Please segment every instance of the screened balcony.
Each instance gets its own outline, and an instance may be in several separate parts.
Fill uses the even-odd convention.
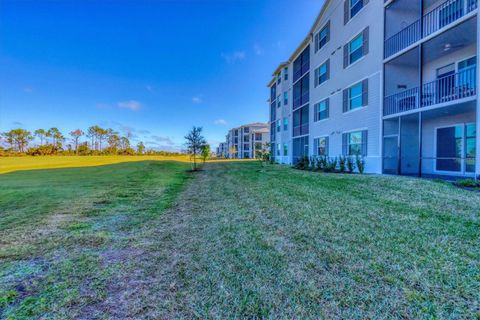
[[[386,9],[385,33],[384,50],[384,58],[387,58],[399,52],[425,37],[429,36],[439,30],[448,26],[476,9],[478,0],[458,0],[436,1],[421,1],[404,0],[402,1],[396,1]],[[422,9],[424,13],[420,15]],[[423,9],[419,6],[422,5]]]
[[[420,47],[416,47],[385,64],[385,80],[384,117],[417,109],[460,103],[464,100],[475,99],[477,92],[477,56],[476,34],[477,18],[473,18],[426,42]]]

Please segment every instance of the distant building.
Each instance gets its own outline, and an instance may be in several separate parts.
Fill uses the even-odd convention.
[[[252,123],[231,129],[226,136],[226,157],[233,159],[237,158],[242,159],[247,159],[258,158],[262,149],[265,149],[270,140],[270,134],[269,125],[265,123]]]
[[[227,157],[227,144],[225,142],[221,142],[223,143],[220,143],[218,147],[217,146],[216,155],[217,157],[221,157],[223,158]]]

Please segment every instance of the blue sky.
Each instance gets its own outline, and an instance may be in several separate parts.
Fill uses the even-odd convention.
[[[323,0],[230,0],[128,1],[116,0],[80,1],[0,0],[0,131],[5,131],[19,126],[31,130],[56,126],[65,133],[77,128],[85,129],[94,124],[113,128],[123,133],[130,131],[136,139],[149,143],[147,147],[169,150],[179,148],[183,143],[183,136],[193,125],[202,126],[206,138],[214,145],[223,140],[228,129],[246,123],[268,120],[268,83],[272,72],[280,62],[286,60],[307,33],[322,5]]]

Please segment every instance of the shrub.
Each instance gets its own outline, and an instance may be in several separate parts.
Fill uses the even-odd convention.
[[[337,165],[337,159],[336,157],[334,158],[327,158],[327,162],[326,166],[324,170],[326,172],[335,172]]]
[[[311,156],[309,162],[309,170],[314,171],[316,168],[317,158],[315,156]]]
[[[346,158],[347,160],[346,164],[348,172],[351,173],[353,173],[355,169],[355,163],[352,157],[350,157],[350,156]]]
[[[462,187],[471,187],[475,188],[480,187],[480,182],[473,179],[461,179],[456,181],[456,184]]]
[[[296,163],[294,167],[297,169],[301,170],[305,170],[309,168],[309,157],[307,156],[303,156],[305,157],[300,158],[298,162]]]
[[[327,166],[327,160],[326,156],[321,156],[318,158],[317,165],[317,170],[321,170],[319,171],[325,170],[325,169]]]
[[[346,171],[346,157],[342,156],[340,156],[339,159],[339,169],[341,173],[345,173]]]
[[[363,174],[365,169],[365,160],[361,157],[357,155],[356,158],[356,165],[360,174]]]

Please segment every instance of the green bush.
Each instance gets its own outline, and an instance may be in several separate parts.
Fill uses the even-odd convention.
[[[480,182],[473,179],[461,179],[456,181],[456,184],[463,187],[471,187],[476,188],[480,187]]]
[[[342,156],[340,156],[338,161],[339,163],[339,167],[340,173],[345,173],[346,171],[346,157]]]
[[[347,167],[348,173],[353,173],[355,169],[355,163],[352,157],[350,155],[348,158],[347,156],[347,161],[346,165]]]
[[[363,174],[365,169],[365,160],[361,157],[357,155],[356,158],[356,165],[360,174]]]

